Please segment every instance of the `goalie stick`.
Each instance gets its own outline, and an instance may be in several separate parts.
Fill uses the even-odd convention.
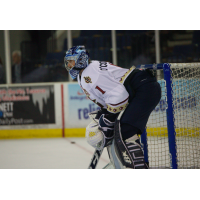
[[[104,148],[100,150],[98,150],[96,149],[94,153],[89,166],[88,169],[95,169],[97,165],[102,153]],[[95,118],[91,116],[91,119],[95,120]],[[125,110],[121,111],[123,114],[124,111]],[[94,112],[90,113],[93,114],[93,113]]]
[[[103,149],[99,150],[96,149],[91,160],[91,162],[88,168],[89,169],[95,169],[97,165],[101,155],[103,151]]]

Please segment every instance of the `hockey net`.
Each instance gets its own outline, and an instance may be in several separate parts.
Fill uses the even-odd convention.
[[[172,93],[173,98],[174,118],[176,141],[177,162],[178,168],[200,168],[200,63],[171,63]],[[166,92],[165,94],[166,86],[164,79],[158,80],[161,86],[162,90],[162,95],[161,99],[159,103],[152,113],[148,121],[147,128],[148,159],[150,168],[172,168],[170,163],[171,159],[169,151],[168,133],[167,126],[166,107],[167,109]]]

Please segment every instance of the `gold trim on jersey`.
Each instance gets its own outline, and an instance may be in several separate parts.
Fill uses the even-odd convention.
[[[117,107],[113,107],[107,104],[105,105],[107,105],[107,109],[109,112],[116,113],[120,112],[125,109],[128,105],[128,102],[122,105]]]
[[[132,66],[121,78],[119,82],[123,84],[124,84],[125,79],[126,79],[131,72],[135,69],[135,66]]]

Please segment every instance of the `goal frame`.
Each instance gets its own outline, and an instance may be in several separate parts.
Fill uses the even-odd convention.
[[[176,169],[178,168],[177,159],[177,155],[176,136],[176,132],[174,120],[175,120],[174,114],[173,97],[173,93],[172,82],[173,80],[171,76],[171,69],[173,68],[180,67],[185,68],[196,67],[200,67],[200,63],[161,63],[159,64],[155,64],[139,65],[135,68],[140,69],[146,69],[159,70],[163,70],[164,75],[165,87],[165,101],[167,102],[166,115],[167,122],[168,138],[169,144],[170,164],[172,169]],[[147,135],[146,128],[141,136],[141,141],[143,148],[144,152],[144,156],[146,163],[149,163],[148,156],[148,152]]]

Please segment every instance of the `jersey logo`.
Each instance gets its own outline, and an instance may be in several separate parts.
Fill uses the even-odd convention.
[[[92,83],[91,79],[88,75],[87,77],[84,77],[86,83]]]

